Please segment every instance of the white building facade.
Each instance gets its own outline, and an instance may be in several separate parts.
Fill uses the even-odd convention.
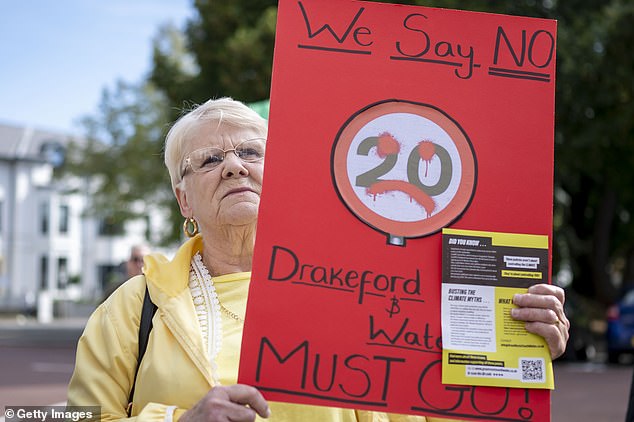
[[[115,277],[122,262],[126,260],[133,245],[147,243],[149,218],[135,221],[115,230],[104,222],[86,215],[87,199],[79,190],[69,190],[69,183],[81,184],[79,180],[57,180],[53,178],[53,169],[62,163],[65,151],[72,138],[68,135],[14,126],[0,124],[0,312],[35,312],[39,306],[52,306],[52,302],[73,301],[95,302],[100,298],[104,287]]]

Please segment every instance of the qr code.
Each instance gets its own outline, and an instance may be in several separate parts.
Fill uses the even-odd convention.
[[[540,358],[521,358],[520,361],[521,374],[521,378],[522,382],[545,382],[545,366],[544,359]]]

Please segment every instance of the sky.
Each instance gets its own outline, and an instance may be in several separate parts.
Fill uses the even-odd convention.
[[[18,125],[79,135],[82,131],[78,121],[83,116],[96,114],[102,90],[107,87],[113,88],[117,80],[133,83],[141,82],[151,69],[152,40],[158,32],[159,25],[171,23],[181,29],[193,12],[192,0],[0,0],[0,124]]]

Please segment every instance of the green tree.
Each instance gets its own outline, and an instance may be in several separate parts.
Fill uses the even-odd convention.
[[[184,32],[170,25],[161,27],[153,41],[153,67],[148,81],[163,93],[167,101],[171,106],[169,117],[175,120],[183,108],[187,108],[191,103],[203,101],[204,96],[198,93],[199,86],[198,77],[200,73],[200,67],[194,55],[188,48],[188,41]]]
[[[624,275],[624,284],[634,284],[633,266],[634,234],[630,215],[634,209],[634,198],[631,190],[634,174],[631,170],[634,163],[634,74],[634,56],[631,52],[631,46],[634,41],[634,4],[624,0],[614,0],[590,9],[585,13],[572,13],[565,31],[560,32],[560,61],[559,65],[556,151],[557,155],[556,170],[557,183],[564,194],[564,202],[561,206],[562,224],[559,234],[563,236],[574,272],[576,289],[588,296],[594,296],[607,305],[618,295],[610,278],[615,270]]]
[[[118,81],[112,89],[106,88],[102,91],[98,115],[84,117],[81,122],[86,134],[83,140],[70,145],[66,161],[62,169],[61,176],[72,175],[85,181],[80,188],[91,198],[89,214],[106,220],[115,226],[131,219],[145,217],[151,207],[170,207],[173,202],[162,154],[164,134],[168,114],[164,95],[148,83],[136,85]],[[172,233],[162,234],[170,237]]]
[[[185,30],[187,50],[200,70],[194,74],[183,70],[180,62],[174,59],[179,52],[173,48],[163,49],[154,47],[154,66],[149,79],[165,93],[171,104],[179,105],[191,102],[200,103],[212,97],[229,96],[248,102],[267,99],[269,95],[277,6],[276,0],[245,0],[226,2],[207,0],[196,0],[194,5],[196,9],[196,16],[188,22]],[[174,110],[171,116],[176,117],[179,111]]]

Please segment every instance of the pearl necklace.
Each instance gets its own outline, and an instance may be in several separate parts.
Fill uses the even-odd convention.
[[[220,301],[215,288],[212,277],[203,262],[200,253],[197,252],[192,258],[190,266],[190,271],[189,286],[196,311],[201,331],[203,341],[207,346],[210,364],[212,369],[212,379],[216,385],[221,385],[218,378],[216,360],[221,348],[223,335],[221,317],[221,312],[230,318],[240,323],[244,323],[244,319],[237,314],[226,308]]]

